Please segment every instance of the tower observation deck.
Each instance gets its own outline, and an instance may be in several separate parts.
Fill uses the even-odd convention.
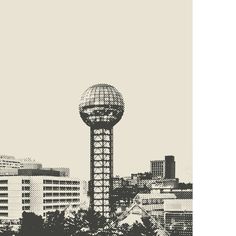
[[[124,110],[124,102],[121,93],[113,86],[106,84],[97,84],[88,88],[82,95],[79,107],[80,115],[82,119],[90,128],[90,182],[91,186],[90,197],[90,205],[93,210],[100,213],[108,219],[112,212],[111,205],[112,178],[113,176],[113,126],[121,120]]]

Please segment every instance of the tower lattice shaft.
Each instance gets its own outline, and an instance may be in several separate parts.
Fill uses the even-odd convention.
[[[113,129],[103,128],[95,128],[91,127],[91,170],[90,175],[91,173],[90,179],[91,183],[90,196],[90,201],[91,207],[94,211],[99,212],[105,217],[109,217],[111,213],[111,193],[112,189],[113,165]]]

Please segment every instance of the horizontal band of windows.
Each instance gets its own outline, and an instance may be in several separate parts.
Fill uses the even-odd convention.
[[[80,181],[66,181],[52,180],[43,180],[43,183],[46,184],[55,184],[66,185],[64,184],[69,185],[79,185],[80,183]]]

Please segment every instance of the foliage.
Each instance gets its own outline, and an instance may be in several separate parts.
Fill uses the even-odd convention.
[[[145,235],[147,236],[151,236],[155,235],[155,227],[153,223],[152,222],[150,217],[143,217],[142,219],[144,227],[145,227]]]
[[[11,227],[10,223],[4,223],[0,230],[0,235],[3,236],[13,236],[15,234],[13,230],[12,229],[12,225]]]
[[[90,209],[88,211],[82,210],[72,212],[68,215],[63,211],[48,212],[46,220],[44,222],[41,216],[38,216],[33,213],[28,213],[24,212],[22,216],[20,228],[18,233],[14,233],[9,225],[5,225],[0,234],[0,236],[14,236],[12,235],[21,236],[93,236],[119,236],[117,235],[126,236],[155,236],[155,230],[150,218],[146,217],[142,219],[142,223],[136,222],[132,225],[124,224],[120,226],[117,224],[112,224],[112,227],[106,219],[98,213]]]
[[[91,232],[95,232],[99,230],[100,229],[105,228],[106,224],[106,218],[102,216],[97,212],[93,211],[94,210],[89,209],[84,216],[83,220],[86,222],[87,222],[88,227]]]
[[[44,235],[47,236],[64,236],[66,235],[65,228],[65,213],[64,211],[60,212],[58,210],[54,212],[50,212],[47,214],[47,218],[44,224]]]
[[[43,220],[41,216],[36,215],[33,213],[29,213],[23,212],[21,221],[21,225],[19,231],[19,236],[30,236],[34,235],[41,236],[43,232]]]

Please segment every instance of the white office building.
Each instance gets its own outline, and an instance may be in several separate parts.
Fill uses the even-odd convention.
[[[0,169],[8,169],[12,168],[14,169],[18,169],[22,167],[22,164],[20,160],[14,159],[16,158],[12,156],[0,155]]]
[[[82,182],[76,178],[65,177],[47,176],[0,176],[0,220],[13,220],[21,218],[23,211],[32,212],[45,218],[48,211],[63,210],[68,207],[75,209],[80,209],[81,199],[86,199],[86,194],[83,187],[81,186]]]

